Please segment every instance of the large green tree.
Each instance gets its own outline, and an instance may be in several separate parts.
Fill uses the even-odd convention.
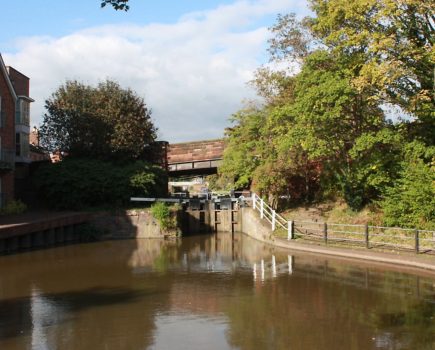
[[[286,194],[292,201],[322,199],[332,195],[344,198],[352,209],[359,209],[370,202],[383,211],[385,224],[433,229],[434,225],[435,171],[435,126],[434,77],[435,57],[434,42],[435,4],[428,0],[309,0],[314,16],[299,21],[294,14],[280,15],[273,27],[269,50],[272,62],[279,62],[280,71],[260,67],[253,82],[264,102],[263,106],[242,111],[233,118],[234,125],[227,134],[227,147],[221,172],[236,179],[236,185],[247,186],[271,199]],[[391,106],[394,114],[387,112]]]
[[[316,16],[311,19],[311,30],[330,50],[342,56],[353,57],[349,63],[355,74],[352,83],[360,92],[370,91],[371,99],[396,105],[418,120],[412,126],[426,129],[423,136],[431,144],[435,138],[435,103],[434,86],[435,64],[435,5],[433,1],[427,0],[310,0],[311,6]],[[428,128],[432,130],[431,134],[426,133]]]
[[[122,89],[118,83],[109,80],[101,83],[96,87],[88,86],[76,81],[68,81],[57,89],[50,98],[46,100],[45,106],[47,110],[40,131],[42,145],[52,152],[61,152],[72,157],[88,157],[111,160],[116,159],[137,159],[142,155],[146,147],[156,139],[156,129],[151,120],[150,112],[143,99],[130,89]]]

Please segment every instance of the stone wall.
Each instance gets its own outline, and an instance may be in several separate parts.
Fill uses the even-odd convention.
[[[127,210],[114,213],[109,213],[107,212],[94,215],[91,223],[100,229],[106,231],[106,238],[120,239],[135,238],[162,238],[176,235],[176,231],[170,232],[162,230],[157,220],[153,217],[149,211],[145,210]]]
[[[261,241],[270,243],[274,241],[271,228],[269,223],[262,219],[256,214],[252,208],[244,207],[240,209],[240,213],[239,217],[241,222],[240,228],[241,232],[245,233],[254,238]]]

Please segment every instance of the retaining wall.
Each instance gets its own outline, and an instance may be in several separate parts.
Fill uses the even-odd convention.
[[[148,238],[162,238],[176,235],[176,230],[168,232],[161,228],[157,220],[153,217],[149,211],[144,211],[129,210],[115,213],[102,213],[94,215],[91,224],[95,225],[97,228],[107,232],[104,238],[111,239]]]

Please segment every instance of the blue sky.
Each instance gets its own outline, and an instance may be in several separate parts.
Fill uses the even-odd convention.
[[[31,95],[36,101],[32,107],[31,117],[33,125],[38,125],[42,120],[44,100],[61,84],[68,79],[76,79],[89,84],[95,84],[107,78],[117,80],[125,87],[130,87],[143,97],[153,112],[153,119],[160,131],[160,138],[172,142],[221,137],[230,115],[242,107],[242,100],[255,98],[255,93],[247,84],[256,68],[267,62],[266,48],[269,35],[267,29],[274,21],[278,13],[294,12],[301,16],[308,14],[305,1],[294,0],[196,0],[166,1],[130,0],[130,12],[115,11],[108,7],[101,9],[99,0],[17,0],[1,2],[0,51],[6,64],[14,67],[31,78]]]
[[[4,1],[1,7],[1,17],[0,48],[14,51],[14,42],[18,37],[53,35],[58,37],[69,34],[78,30],[100,25],[133,23],[138,24],[161,23],[173,23],[185,14],[200,10],[209,10],[225,4],[229,4],[234,1],[196,0],[167,1],[137,0],[130,0],[131,11],[115,11],[110,7],[100,8],[100,0],[22,0]]]

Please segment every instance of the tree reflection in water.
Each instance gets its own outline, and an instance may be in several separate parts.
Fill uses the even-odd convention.
[[[218,234],[170,240],[146,240],[110,242],[64,247],[10,256],[0,257],[0,349],[92,349],[201,348],[208,343],[208,348],[273,349],[431,349],[434,344],[435,278],[384,269],[370,265],[298,253],[290,254],[239,234]],[[259,269],[262,259],[265,263],[264,279]],[[276,262],[276,270],[270,267],[272,260]],[[257,263],[257,279],[252,271]]]

